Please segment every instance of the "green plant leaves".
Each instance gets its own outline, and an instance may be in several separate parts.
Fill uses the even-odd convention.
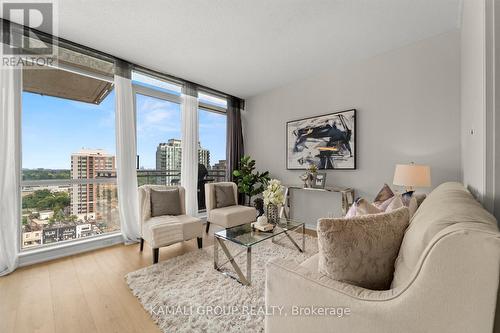
[[[267,185],[270,179],[268,171],[262,172],[254,172],[256,162],[251,157],[247,155],[242,157],[240,161],[239,170],[234,170],[233,175],[238,186],[238,191],[247,195],[250,197],[262,193]]]

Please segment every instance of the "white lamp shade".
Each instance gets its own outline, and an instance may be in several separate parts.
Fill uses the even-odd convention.
[[[410,187],[431,187],[431,182],[430,167],[425,165],[405,164],[396,165],[393,183],[394,185]]]

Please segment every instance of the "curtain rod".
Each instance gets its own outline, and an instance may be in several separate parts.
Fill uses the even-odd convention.
[[[244,99],[226,93],[188,80],[183,79],[179,77],[161,72],[127,61],[123,59],[107,53],[57,36],[26,26],[19,24],[3,18],[0,18],[2,25],[3,34],[10,32],[9,28],[6,32],[6,27],[15,27],[20,30],[22,29],[24,35],[31,38],[30,32],[36,35],[42,41],[94,57],[103,60],[115,63],[118,62],[122,62],[130,64],[132,68],[182,84],[192,84],[201,90],[221,96],[229,97],[237,99],[244,105]]]

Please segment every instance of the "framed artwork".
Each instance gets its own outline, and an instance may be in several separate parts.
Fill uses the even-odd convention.
[[[319,116],[290,121],[286,123],[287,141],[286,143],[287,151],[286,157],[287,169],[292,170],[302,170],[307,169],[309,165],[314,164],[320,170],[331,170],[335,169],[352,170],[356,169],[356,109],[343,111]]]
[[[326,172],[321,172],[323,173],[316,173],[316,174],[313,180],[312,187],[315,188],[319,189],[323,189],[325,188],[326,178],[327,175]]]

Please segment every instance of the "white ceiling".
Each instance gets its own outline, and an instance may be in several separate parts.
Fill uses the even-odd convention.
[[[84,45],[106,52],[137,64],[180,77],[241,97],[246,98],[298,79],[307,77],[341,64],[373,56],[382,52],[457,28],[459,24],[460,0],[222,0],[151,0],[147,1],[133,0],[59,0],[59,36]]]

